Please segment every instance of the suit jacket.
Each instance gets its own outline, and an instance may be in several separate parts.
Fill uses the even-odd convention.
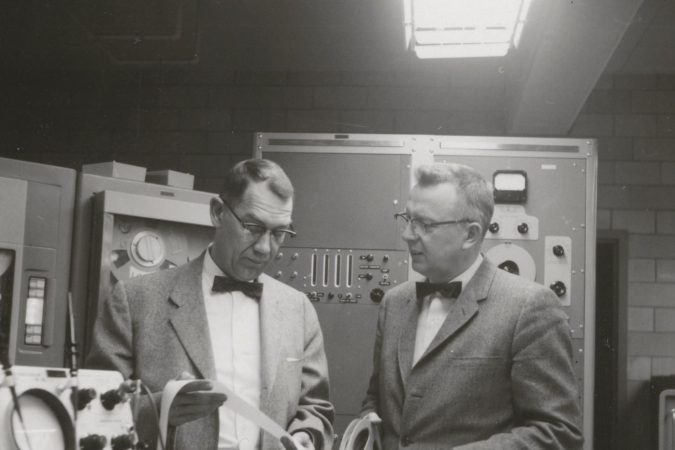
[[[215,379],[215,365],[209,334],[201,282],[204,254],[180,268],[162,271],[116,284],[112,294],[99,308],[91,349],[86,362],[87,367],[118,370],[126,378],[139,378],[154,392],[153,399],[159,399],[166,383],[184,371],[192,373],[196,378]],[[258,279],[264,286],[260,306],[262,384],[260,409],[290,432],[301,430],[311,433],[316,449],[332,447],[334,410],[329,400],[328,374],[322,335],[315,309],[304,294],[263,274]],[[217,449],[218,416],[216,412],[208,417],[179,426],[175,438],[175,450],[202,449]],[[146,395],[136,427],[141,439],[155,447],[158,429]],[[262,432],[261,449],[280,449],[272,435]]]
[[[374,354],[374,369],[364,403],[363,414],[375,410],[382,419],[383,448],[389,450],[400,448],[476,450],[499,449],[580,449],[583,440],[580,428],[580,406],[574,369],[568,320],[551,291],[543,286],[500,270],[486,258],[452,307],[440,330],[418,362],[412,366],[419,309],[414,282],[407,282],[387,292],[380,308]]]

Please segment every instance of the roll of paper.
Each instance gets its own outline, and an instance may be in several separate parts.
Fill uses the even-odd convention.
[[[251,421],[280,441],[284,438],[289,441],[293,442],[289,433],[265,414],[242,398],[222,383],[212,380],[213,392],[223,393],[228,397],[224,404],[227,408]],[[163,443],[165,442],[168,434],[168,427],[169,411],[175,397],[185,386],[203,380],[172,380],[167,383],[162,393],[160,413],[160,431]],[[160,442],[158,442],[157,450],[162,450]]]

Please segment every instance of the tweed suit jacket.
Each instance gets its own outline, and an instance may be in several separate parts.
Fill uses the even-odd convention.
[[[374,411],[382,417],[383,449],[448,449],[465,450],[558,449],[573,450],[581,447],[580,412],[577,385],[571,356],[572,352],[568,320],[551,291],[538,284],[498,269],[486,258],[453,305],[444,323],[424,354],[413,367],[413,357],[419,309],[414,282],[406,282],[386,294],[380,307],[374,354],[374,367],[362,413]]]
[[[179,268],[161,271],[117,284],[112,294],[99,308],[91,349],[86,362],[86,367],[117,370],[126,378],[140,378],[154,394],[157,401],[166,383],[186,370],[199,379],[215,379],[215,366],[203,297],[201,277],[204,259],[203,255]],[[332,445],[334,409],[329,400],[328,374],[322,335],[315,309],[304,294],[263,274],[258,279],[264,286],[260,306],[261,350],[261,410],[290,432],[304,430],[312,435],[316,449],[330,449]],[[218,415],[217,411],[208,417],[181,425],[176,429],[175,450],[216,449],[218,436]],[[147,396],[143,396],[137,428],[140,439],[156,447],[157,426]],[[261,431],[261,450],[280,449],[274,437]]]

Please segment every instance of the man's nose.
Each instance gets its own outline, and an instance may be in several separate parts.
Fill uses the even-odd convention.
[[[401,233],[401,237],[405,242],[413,241],[417,239],[417,235],[413,232],[411,223],[407,223],[405,227],[402,231]]]
[[[263,234],[256,240],[253,248],[255,252],[259,254],[266,255],[270,254],[272,250],[272,235],[270,230],[266,230],[264,234]]]

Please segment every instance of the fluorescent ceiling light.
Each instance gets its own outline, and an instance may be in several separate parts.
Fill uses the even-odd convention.
[[[517,46],[527,14],[531,0],[404,0],[404,14],[406,42],[419,58],[442,58],[504,56],[513,44]]]

